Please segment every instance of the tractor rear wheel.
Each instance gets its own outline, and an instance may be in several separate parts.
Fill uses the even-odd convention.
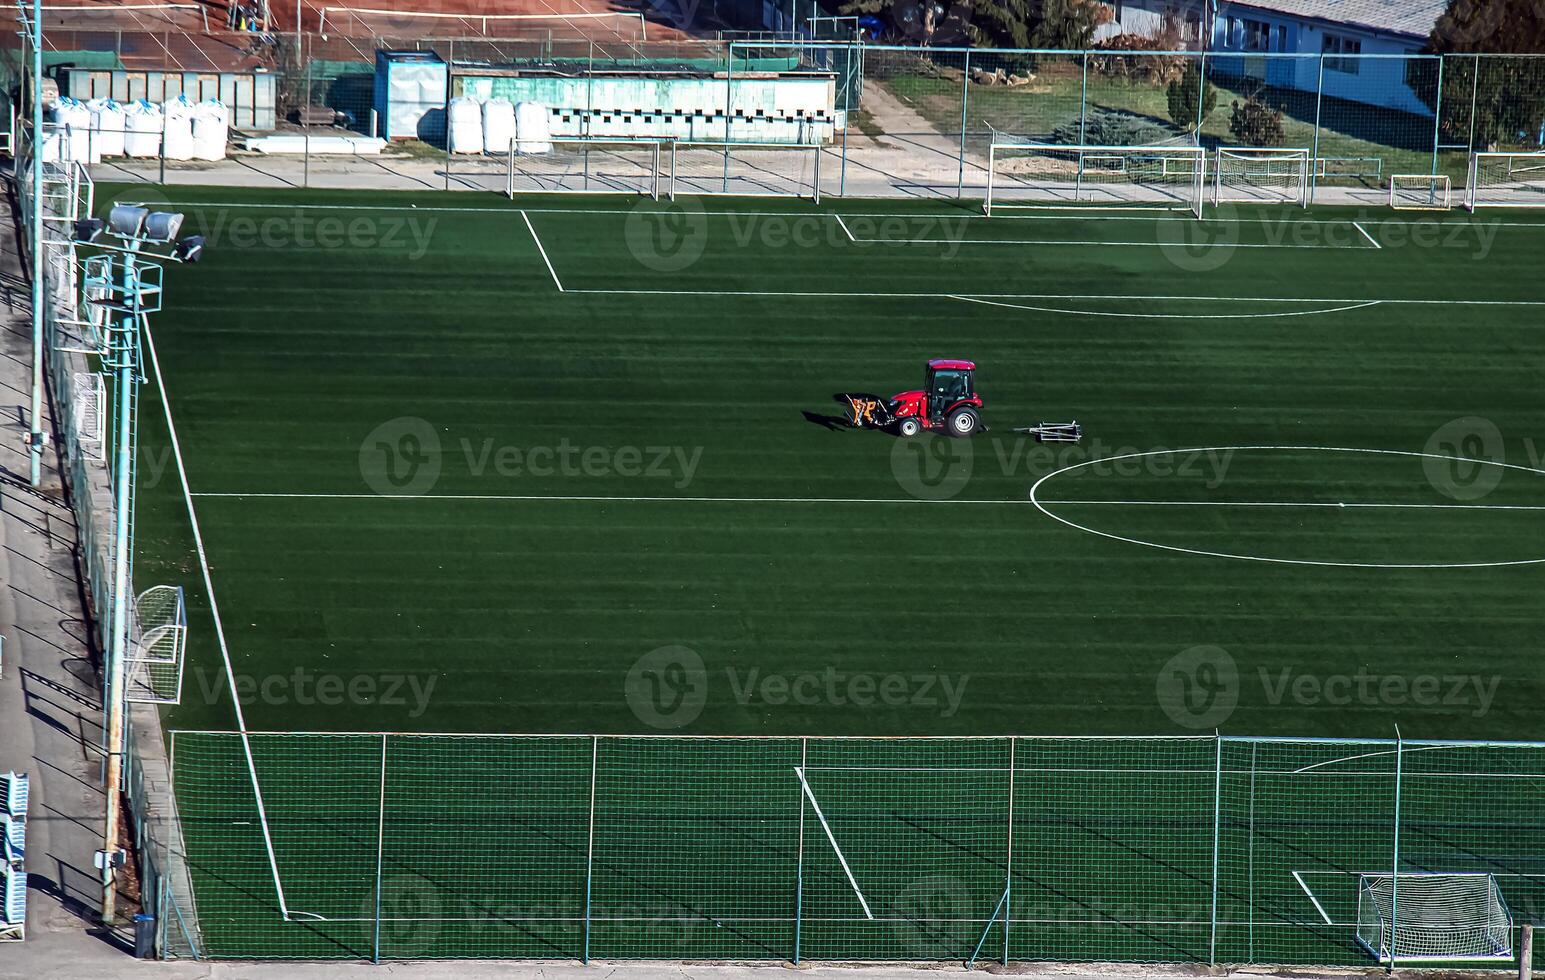
[[[974,434],[980,426],[979,414],[972,408],[963,406],[950,413],[947,420],[948,430],[953,437],[968,437]]]
[[[915,437],[921,430],[921,422],[915,417],[908,416],[899,420],[896,427],[897,432],[901,437],[908,438]]]

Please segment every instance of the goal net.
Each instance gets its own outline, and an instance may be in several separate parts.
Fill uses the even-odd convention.
[[[1545,152],[1516,153],[1498,152],[1476,152],[1471,155],[1466,191],[1466,206],[1471,209],[1486,206],[1528,207],[1545,207]]]
[[[1092,205],[1186,209],[1200,218],[1204,196],[1206,150],[1198,145],[1115,146],[1050,144],[1008,140],[996,133],[989,149],[988,176],[984,210],[988,215],[1006,209],[1073,207]]]
[[[810,198],[817,204],[820,200],[822,147],[818,144],[768,143],[680,140],[669,143],[667,186],[672,200],[679,194],[692,195],[777,196]]]
[[[184,593],[180,586],[155,586],[148,589],[134,600],[131,610],[131,647],[126,662],[126,699],[131,702],[155,704],[176,704],[180,702],[187,633],[187,623]]]
[[[1428,961],[1483,961],[1512,960],[1512,916],[1493,875],[1482,873],[1402,873],[1398,875],[1360,874],[1356,941],[1380,963]]]
[[[1390,176],[1389,191],[1389,204],[1391,208],[1407,210],[1447,210],[1451,205],[1451,181],[1447,175],[1418,175],[1396,174]]]
[[[1307,207],[1308,195],[1311,152],[1308,148],[1281,148],[1219,147],[1216,152],[1214,167],[1214,203],[1288,204]]]
[[[636,194],[659,198],[661,182],[662,141],[554,137],[542,143],[524,145],[542,152],[522,152],[522,143],[511,142],[506,192],[511,199],[522,193]]]
[[[561,34],[575,38],[647,40],[646,19],[640,11],[580,11],[563,13],[491,14],[429,12],[341,6],[326,6],[320,12],[320,32],[324,37],[330,33],[346,37],[417,37],[421,36],[514,39],[539,35]]]

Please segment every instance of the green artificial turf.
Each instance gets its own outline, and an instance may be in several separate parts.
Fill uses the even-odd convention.
[[[152,319],[160,386],[145,387],[136,584],[183,584],[191,605],[190,664],[170,729],[231,729],[238,725],[161,406],[168,396],[247,728],[254,731],[770,735],[1264,735],[1521,739],[1540,737],[1537,596],[1544,570],[1545,488],[1537,263],[1545,228],[1520,215],[1234,209],[1206,222],[1141,211],[998,220],[946,202],[635,201],[176,188],[169,194],[211,243],[204,263],[169,271],[167,308]],[[178,735],[178,789],[207,939],[220,955],[365,956],[373,951],[378,839],[384,821],[387,898],[420,909],[387,926],[386,955],[580,955],[592,744],[585,739],[514,743],[394,740],[383,787],[381,739],[252,741],[281,878],[295,882],[289,905],[328,921],[281,923],[240,739]],[[865,920],[794,775],[800,742],[602,742],[596,805],[594,955],[791,956],[795,877],[808,875],[806,956],[968,956],[1001,893],[1007,853],[1005,742],[957,742],[958,753],[889,765],[881,747],[812,778],[884,914]],[[1340,783],[1257,782],[1247,748],[1219,780],[1221,937],[1210,935],[1215,742],[1205,740],[1101,749],[1016,772],[1016,894],[1009,950],[1017,958],[1354,960],[1346,928],[1320,927],[1287,871],[1308,866],[1343,873],[1388,866],[1387,772],[1340,768]],[[967,442],[846,429],[832,393],[915,389],[932,356],[974,358],[988,431]],[[1424,868],[1527,866],[1525,830],[1473,827],[1464,784],[1436,790]],[[1086,434],[1079,446],[1039,445],[1012,428],[1077,418]],[[1515,469],[1410,454],[1499,459]]]

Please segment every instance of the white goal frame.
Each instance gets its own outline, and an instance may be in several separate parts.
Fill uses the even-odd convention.
[[[318,33],[325,39],[329,30],[328,17],[333,17],[332,30],[336,33],[347,29],[350,16],[362,27],[372,27],[365,20],[373,17],[388,21],[395,19],[419,19],[451,27],[476,25],[480,32],[472,38],[517,39],[489,33],[490,25],[563,24],[573,27],[580,21],[601,22],[621,20],[637,24],[637,36],[612,29],[611,34],[627,40],[647,40],[647,20],[642,12],[620,11],[508,14],[478,14],[360,8],[333,5],[321,7]]]
[[[1235,146],[1219,146],[1215,152],[1213,172],[1214,176],[1213,203],[1285,204],[1308,207],[1312,150],[1306,147],[1270,148]]]
[[[816,204],[820,204],[822,144],[724,141],[720,140],[671,140],[668,144],[668,168],[666,184],[669,199],[674,201],[678,195],[808,197]],[[718,179],[719,188],[714,190],[715,174],[707,174],[700,182],[683,174],[682,155],[694,153],[722,155],[722,175]],[[766,167],[767,162],[781,158],[796,161],[793,167]],[[739,174],[732,168],[738,153],[743,166],[752,167],[753,174]],[[766,176],[754,176],[757,169]]]
[[[1494,876],[1488,873],[1406,872],[1359,874],[1356,942],[1380,964],[1435,962],[1510,962],[1513,958],[1512,938],[1513,918]]]
[[[552,150],[542,153],[520,153],[518,148],[523,141],[512,139],[507,156],[506,196],[513,200],[523,193],[604,194],[639,195],[660,199],[664,139],[646,139],[571,137],[550,137],[537,142],[551,144]],[[647,170],[629,174],[608,173],[604,163],[607,153],[615,155],[634,154],[646,161]],[[544,169],[541,164],[572,156],[579,154],[580,170],[568,170],[550,166]],[[591,153],[600,154],[592,171]],[[522,178],[538,186],[521,186]]]
[[[989,146],[984,214],[991,216],[995,210],[1084,209],[1088,207],[1160,207],[1166,210],[1188,210],[1200,219],[1205,198],[1207,149],[1199,145],[1126,145],[1058,144],[994,139]],[[1009,179],[998,175],[1000,159],[1009,159],[1010,150],[1021,158],[1026,154],[1045,158],[1052,169],[1064,171],[1053,178],[1012,181],[1015,189],[1043,195],[1026,200],[1006,198],[999,192]],[[1108,177],[1133,177],[1126,183],[1115,182],[1118,188],[1134,190],[1130,193],[1098,197],[1096,192],[1113,186]],[[1155,194],[1159,182],[1147,183],[1152,178],[1175,178],[1168,186],[1176,193]]]
[[[1396,210],[1447,210],[1452,207],[1450,178],[1444,174],[1392,174],[1389,179],[1389,206]]]
[[[1487,152],[1472,152],[1468,166],[1465,196],[1465,206],[1472,211],[1479,207],[1492,206],[1527,208],[1545,208],[1545,151],[1521,152]],[[1504,180],[1481,187],[1482,180],[1496,175],[1500,172]],[[1510,194],[1522,194],[1522,198],[1505,196]]]

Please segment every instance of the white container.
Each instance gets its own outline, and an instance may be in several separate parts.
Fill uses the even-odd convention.
[[[515,134],[515,107],[508,99],[494,98],[482,104],[484,152],[492,154],[507,154]]]
[[[166,159],[180,161],[194,159],[193,123],[194,103],[185,96],[180,95],[163,103],[164,121],[164,152]]]
[[[154,104],[144,100],[138,100],[125,110],[126,123],[125,154],[132,158],[152,158],[159,155],[164,129],[164,117],[160,108]]]
[[[547,106],[533,102],[520,102],[515,107],[516,152],[523,154],[544,154],[552,151],[550,123],[550,114]]]
[[[464,96],[451,99],[448,115],[448,132],[449,148],[451,153],[477,154],[483,151],[482,115],[480,104],[476,99]]]
[[[98,158],[123,156],[125,152],[126,120],[124,107],[115,100],[108,98],[97,98],[86,103],[91,112],[94,153]]]
[[[195,105],[192,123],[193,154],[195,159],[213,161],[223,160],[226,155],[229,127],[229,117],[227,107],[216,99],[208,99]]]
[[[58,100],[53,109],[54,120],[59,132],[65,135],[60,148],[64,161],[87,164],[95,162],[92,157],[91,111],[81,101],[67,97]]]

